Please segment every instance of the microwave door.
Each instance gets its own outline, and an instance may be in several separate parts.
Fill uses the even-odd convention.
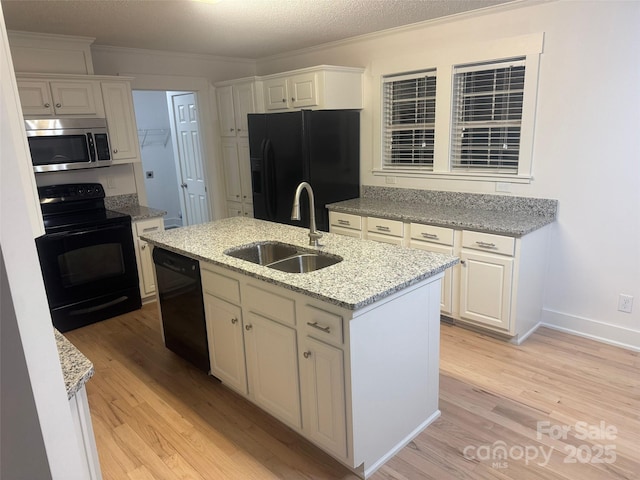
[[[33,167],[35,172],[44,172],[77,169],[90,167],[94,156],[92,152],[92,146],[86,133],[81,134],[59,135],[46,135],[28,136],[28,142],[32,160]]]

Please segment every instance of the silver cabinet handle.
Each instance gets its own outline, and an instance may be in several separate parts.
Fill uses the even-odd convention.
[[[460,264],[463,266],[466,266],[466,261],[464,260],[460,260]]]
[[[153,226],[155,227],[148,227],[143,229],[143,233],[153,232],[154,231],[158,230],[159,227],[157,226]]]
[[[388,232],[390,231],[389,227],[385,226],[376,225],[376,229],[380,231]]]
[[[496,245],[494,243],[490,243],[481,241],[476,241],[476,244],[479,246],[483,248],[495,248]]]
[[[113,153],[116,154],[118,153],[118,149],[113,149]]]
[[[63,106],[59,103],[57,103],[55,104],[56,108],[60,108]]]
[[[50,103],[45,103],[44,106],[46,108],[50,108],[51,104],[50,106]]]
[[[330,333],[330,327],[328,326],[324,326],[324,327],[318,324],[317,320],[316,322],[307,322],[307,326],[308,325],[319,330],[323,331],[327,333]]]
[[[245,326],[245,330],[250,331],[252,329],[252,325],[250,324],[249,324]]]
[[[241,132],[242,131],[241,128],[237,128],[237,132]]]
[[[146,244],[142,244],[141,246],[141,250],[147,249],[146,248],[147,245]]]
[[[233,132],[234,130],[234,128],[230,128],[230,131]]]
[[[309,351],[307,351],[303,353],[303,356],[306,358],[310,358],[311,356],[311,352]]]
[[[283,103],[286,103],[286,99],[284,97],[282,100]]]
[[[341,219],[338,219],[338,224],[343,225],[350,226],[350,221]]]
[[[231,323],[235,325],[236,323],[237,325],[238,320],[239,319],[235,317],[231,319]]]
[[[438,235],[437,234],[425,233],[421,233],[421,236],[425,238],[432,239],[438,239]]]

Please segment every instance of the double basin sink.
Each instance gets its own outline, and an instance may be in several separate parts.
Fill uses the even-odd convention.
[[[247,261],[287,273],[305,273],[312,272],[333,265],[342,261],[341,257],[311,250],[306,250],[294,245],[273,241],[266,241],[238,247],[225,251],[226,255]]]

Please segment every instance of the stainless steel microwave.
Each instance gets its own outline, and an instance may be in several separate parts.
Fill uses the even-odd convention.
[[[112,161],[106,122],[105,118],[51,118],[49,119],[25,120],[26,131],[34,172],[48,172],[110,166]]]

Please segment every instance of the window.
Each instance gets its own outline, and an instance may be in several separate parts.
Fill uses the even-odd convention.
[[[512,60],[454,67],[453,83],[451,143],[450,158],[452,171],[473,171],[512,174],[518,173],[525,76],[525,65],[524,58]]]
[[[434,69],[413,74],[383,77],[383,149],[383,167],[390,169],[419,169],[428,171],[433,170],[434,154],[436,88],[436,73]]]

